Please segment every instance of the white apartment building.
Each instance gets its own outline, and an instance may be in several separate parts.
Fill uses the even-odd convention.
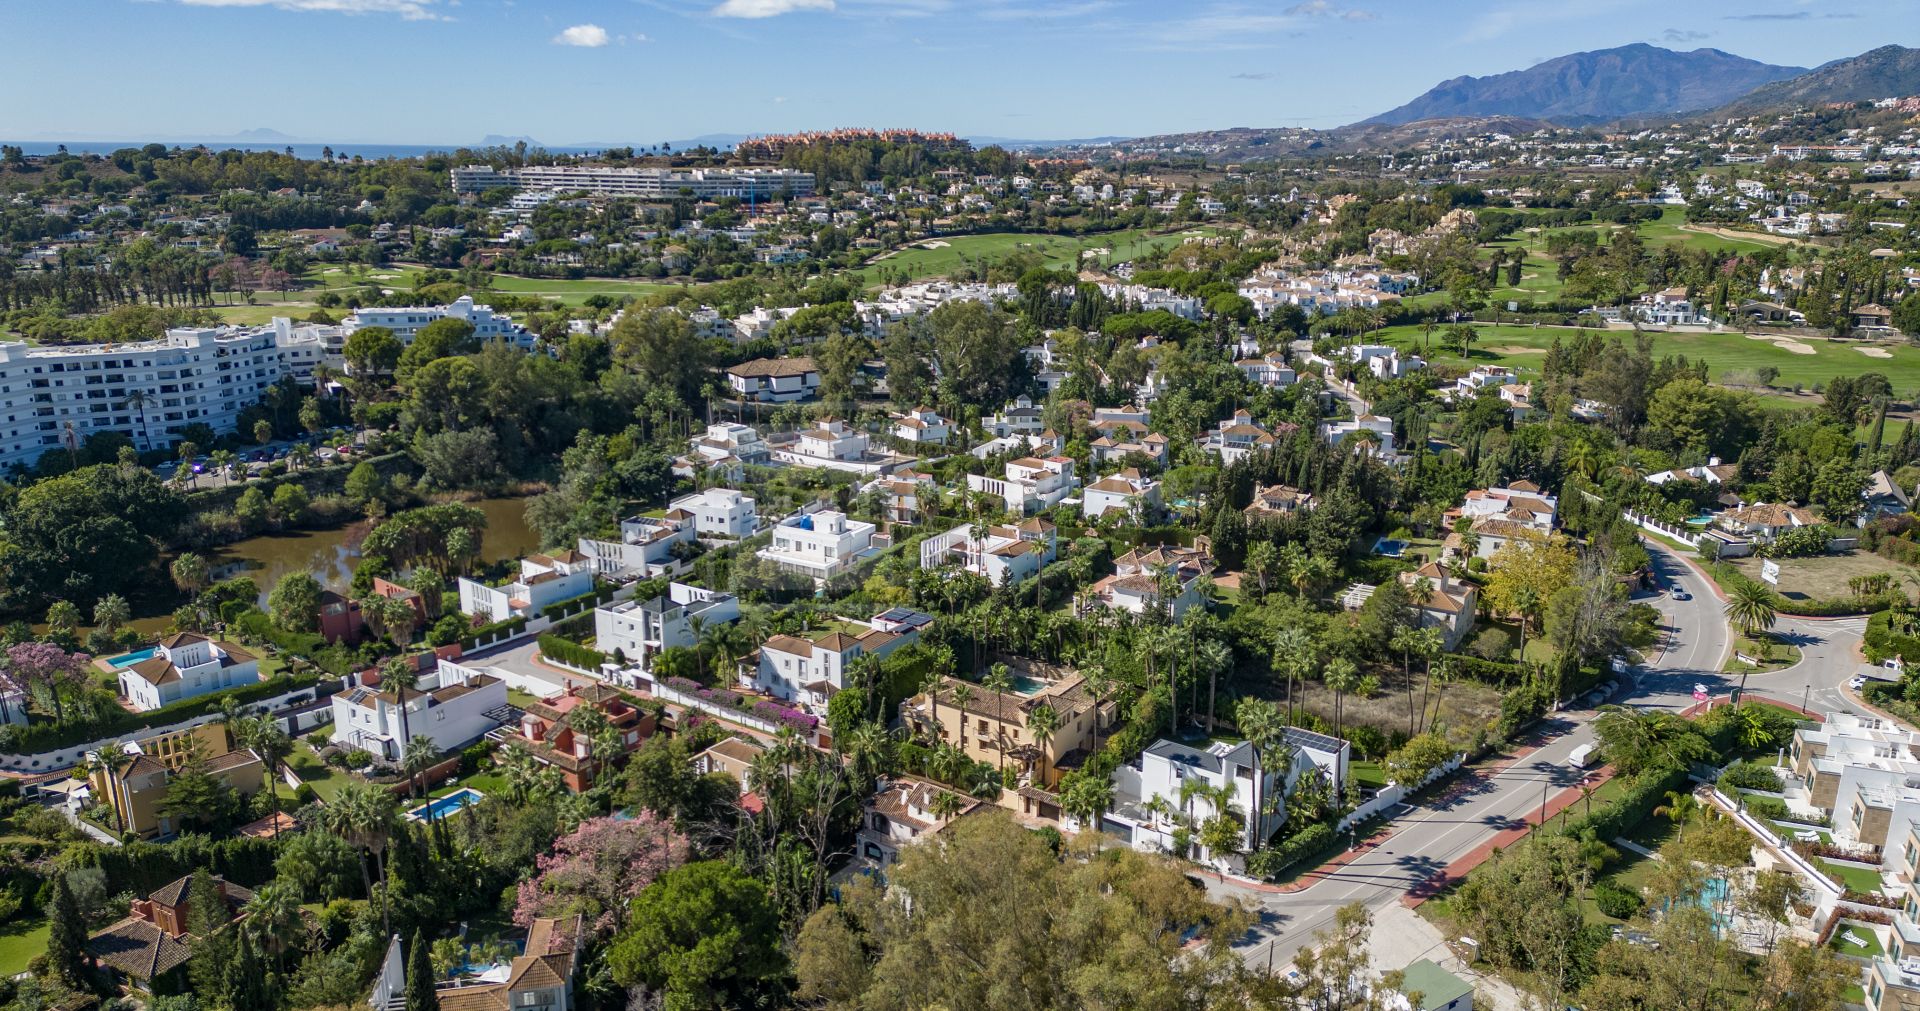
[[[127,435],[138,450],[162,449],[176,442],[185,426],[203,422],[220,434],[233,430],[240,412],[258,401],[270,386],[287,377],[310,384],[316,366],[330,362],[339,345],[340,329],[292,322],[282,317],[263,327],[174,328],[159,340],[123,344],[44,346],[0,341],[0,465],[33,466],[44,453],[77,445],[93,434],[111,431]]]
[[[786,195],[801,197],[812,195],[816,183],[811,173],[780,168],[687,169],[577,165],[559,165],[498,168],[488,165],[470,165],[450,169],[451,187],[459,195],[503,188],[585,192],[600,195],[668,200],[684,195],[697,199],[728,197],[759,201]]]
[[[1005,479],[969,474],[967,480],[970,491],[987,493],[1003,499],[1009,512],[1022,515],[1057,505],[1077,487],[1073,460],[1063,455],[1042,459],[1029,457],[1016,459],[1005,464]]]
[[[1036,517],[1011,526],[988,527],[984,537],[974,537],[972,524],[963,524],[945,533],[923,541],[920,546],[920,564],[923,569],[952,564],[985,577],[996,587],[1015,585],[1036,574],[1056,558],[1057,538],[1055,525]]]
[[[783,699],[794,701],[818,715],[824,715],[828,700],[846,685],[846,667],[861,655],[884,656],[919,639],[919,630],[932,620],[930,616],[904,609],[896,609],[869,623],[839,618],[840,622],[859,631],[823,631],[794,635],[772,635],[748,661],[750,668],[742,671],[743,680],[750,677],[753,687]]]
[[[698,629],[711,628],[740,618],[738,600],[730,594],[674,582],[669,584],[668,594],[644,601],[630,600],[617,601],[595,608],[596,649],[615,658],[624,667],[633,667],[643,672],[651,670],[653,657],[667,647],[691,648],[698,642]]]
[[[332,741],[347,749],[364,748],[388,763],[402,760],[410,737],[428,737],[442,752],[458,748],[479,739],[497,726],[509,712],[506,685],[500,678],[442,659],[431,672],[423,673],[417,688],[406,692],[404,728],[400,697],[380,683],[378,672],[368,671],[352,676],[354,686],[332,696],[333,726]]]
[[[390,330],[404,344],[411,344],[421,329],[434,322],[448,318],[464,321],[474,328],[474,338],[482,345],[496,341],[504,341],[523,349],[532,348],[536,336],[504,315],[496,315],[490,306],[476,305],[470,296],[463,296],[448,305],[435,307],[367,307],[359,309],[341,324],[346,337],[365,327],[383,327]]]
[[[581,537],[576,549],[590,561],[594,572],[616,579],[645,578],[678,572],[683,562],[675,556],[675,545],[692,545],[697,539],[696,521],[692,512],[674,507],[660,517],[637,516],[624,519],[620,526],[620,541],[604,541]]]
[[[1088,485],[1083,496],[1083,513],[1086,519],[1093,520],[1111,511],[1117,511],[1126,516],[1150,515],[1158,511],[1161,505],[1161,482],[1146,478],[1135,468],[1129,468]]]
[[[534,554],[521,559],[517,576],[495,587],[464,577],[457,579],[460,611],[468,616],[483,616],[489,623],[516,617],[532,617],[549,605],[584,595],[594,588],[595,561],[582,552],[569,550],[547,554]]]
[[[754,499],[737,490],[722,488],[712,488],[673,500],[670,504],[671,510],[691,513],[697,533],[738,539],[748,537],[758,529],[759,520]]]
[[[1200,748],[1161,738],[1151,745],[1132,763],[1121,767],[1114,773],[1114,805],[1100,827],[1143,851],[1173,852],[1175,831],[1183,820],[1197,825],[1225,811],[1188,783],[1196,783],[1215,791],[1231,784],[1234,798],[1224,807],[1236,811],[1243,826],[1240,851],[1249,852],[1285,824],[1285,804],[1251,818],[1248,813],[1261,811],[1267,798],[1289,796],[1306,775],[1322,776],[1333,785],[1345,784],[1351,748],[1345,740],[1296,728],[1286,728],[1283,741],[1293,753],[1288,772],[1281,776],[1278,761],[1262,768],[1252,744],[1214,741]],[[1207,853],[1195,843],[1192,855],[1224,868],[1227,858]],[[1153,813],[1163,807],[1172,814]]]
[[[874,524],[850,519],[842,512],[829,510],[787,517],[774,527],[772,542],[757,552],[758,557],[771,561],[784,570],[811,576],[817,581],[823,581],[848,571],[861,559],[873,551]]]
[[[178,633],[157,643],[152,657],[118,671],[119,690],[136,711],[147,712],[181,700],[257,682],[259,678],[258,659],[235,646],[216,643],[196,633]]]

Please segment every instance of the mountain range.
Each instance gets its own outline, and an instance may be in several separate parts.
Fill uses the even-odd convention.
[[[1362,125],[1401,124],[1437,118],[1502,116],[1541,119],[1568,125],[1580,125],[1629,117],[1668,114],[1716,108],[1771,84],[1797,78],[1808,73],[1805,68],[1770,65],[1707,47],[1684,53],[1640,43],[1615,48],[1576,53],[1544,61],[1530,68],[1484,77],[1464,76],[1445,81],[1404,105],[1364,121]]]
[[[1715,111],[1733,113],[1749,113],[1775,108],[1836,102],[1854,102],[1882,98],[1920,94],[1920,50],[1888,44],[1856,57],[1830,62],[1801,75],[1760,86]]]

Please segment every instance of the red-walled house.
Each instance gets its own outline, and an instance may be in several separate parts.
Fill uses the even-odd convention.
[[[589,734],[576,732],[577,714],[585,709],[600,712],[620,732],[626,753],[631,753],[653,734],[658,724],[654,715],[635,706],[618,690],[602,685],[575,685],[565,692],[525,706],[518,733],[508,736],[508,744],[517,741],[527,746],[537,759],[560,770],[569,789],[578,792],[592,786],[598,763],[592,754]]]

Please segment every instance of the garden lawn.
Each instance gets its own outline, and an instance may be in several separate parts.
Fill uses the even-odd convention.
[[[1734,332],[1648,332],[1655,360],[1668,355],[1685,355],[1692,361],[1706,360],[1710,378],[1719,381],[1731,377],[1750,383],[1756,370],[1765,366],[1777,369],[1786,382],[1813,385],[1837,377],[1876,372],[1886,375],[1898,393],[1904,394],[1920,387],[1920,349],[1903,343],[1880,345],[1891,357],[1886,359],[1870,358],[1860,353],[1861,342],[1795,338],[1815,350],[1812,355],[1796,354],[1775,346],[1771,336],[1761,339]],[[1441,345],[1444,328],[1435,327],[1430,360],[1465,366],[1488,364],[1506,365],[1527,376],[1538,377],[1545,354],[1557,337],[1566,343],[1582,333],[1632,340],[1632,332],[1585,328],[1505,324],[1476,326],[1477,338],[1466,360]],[[1369,341],[1425,352],[1425,332],[1420,325],[1387,327],[1368,336]]]
[[[1865,893],[1876,893],[1882,886],[1882,877],[1877,871],[1837,864],[1817,857],[1812,861],[1830,877],[1848,889]]]
[[[288,757],[287,764],[301,780],[311,786],[322,801],[331,801],[340,791],[348,778],[346,773],[326,765],[307,740],[298,740]]]
[[[0,976],[10,977],[27,971],[29,962],[34,956],[46,954],[50,928],[48,922],[43,919],[21,919],[0,926]]]
[[[1756,640],[1743,635],[1736,635],[1733,647],[1729,654],[1724,671],[1731,673],[1767,673],[1787,668],[1801,661],[1801,651],[1789,643],[1773,639],[1762,633],[1761,640]],[[1737,659],[1735,654],[1743,654],[1763,661],[1754,667]],[[1770,656],[1763,650],[1770,650]]]
[[[1381,789],[1387,785],[1387,778],[1384,770],[1377,761],[1358,761],[1349,764],[1353,781],[1357,786]]]

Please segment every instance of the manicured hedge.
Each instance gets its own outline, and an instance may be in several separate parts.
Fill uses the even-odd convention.
[[[1920,663],[1920,636],[1896,630],[1894,623],[1895,611],[1885,610],[1870,616],[1864,636],[1866,656],[1870,661],[1879,662],[1897,655],[1904,661],[1911,663]]]
[[[1603,807],[1589,815],[1576,816],[1566,827],[1567,834],[1580,837],[1590,830],[1595,838],[1610,840],[1625,833],[1650,815],[1654,808],[1664,803],[1667,792],[1684,789],[1688,779],[1687,770],[1677,768],[1657,772],[1649,771],[1629,783],[1625,791],[1613,804]]]
[[[1737,762],[1727,767],[1718,781],[1724,792],[1734,789],[1759,790],[1769,792],[1780,792],[1783,785],[1779,774],[1772,768],[1745,762]]]
[[[596,670],[609,659],[605,654],[560,637],[542,633],[537,640],[540,652],[546,657],[565,664],[591,671]]]
[[[1335,844],[1337,836],[1333,826],[1323,821],[1312,823],[1279,844],[1251,855],[1248,859],[1248,871],[1264,878],[1276,878],[1295,864],[1325,852]]]

